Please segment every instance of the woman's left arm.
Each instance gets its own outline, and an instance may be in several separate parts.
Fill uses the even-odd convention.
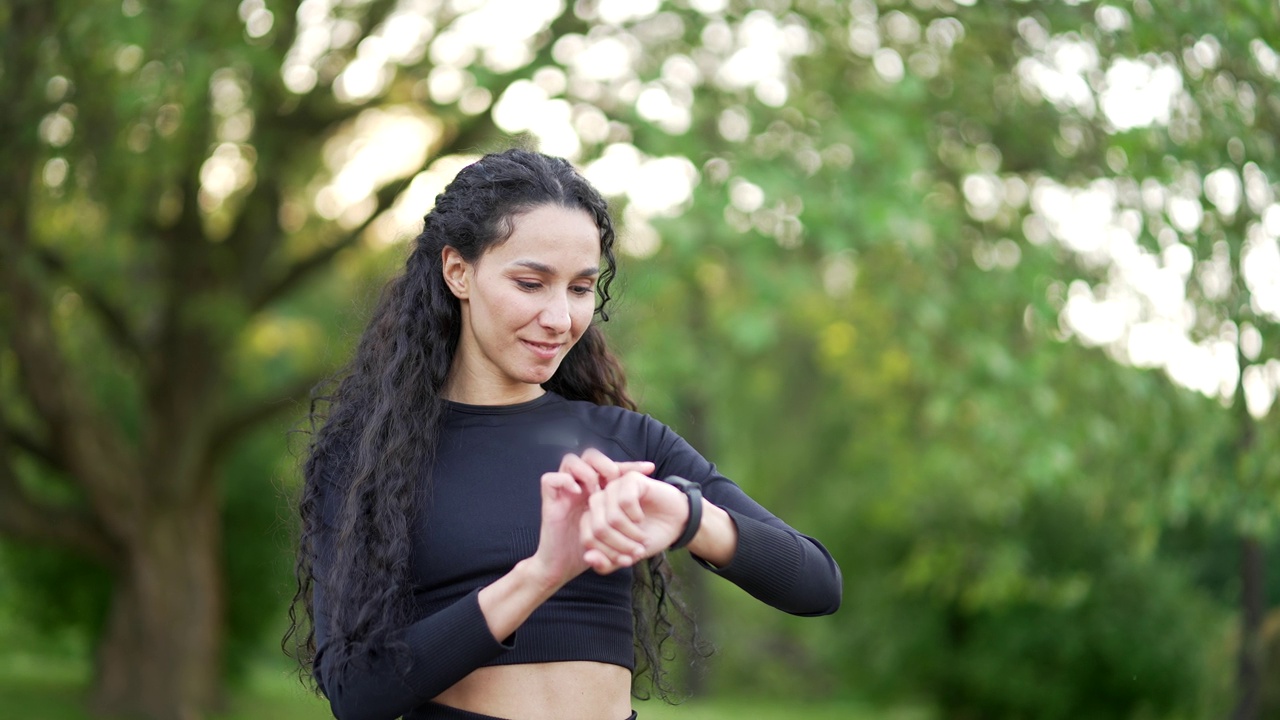
[[[631,427],[626,437],[644,436],[644,457],[654,460],[657,479],[676,475],[701,486],[702,520],[699,529],[687,547],[698,564],[734,583],[759,600],[791,614],[809,616],[834,614],[842,600],[842,577],[838,564],[818,540],[795,530],[747,495],[738,485],[723,476],[689,444],[664,425],[648,416],[628,415],[624,419],[640,421],[642,428]],[[685,494],[669,484],[634,473],[628,478],[620,478],[603,466],[599,467],[603,491],[590,498],[591,510],[583,519],[583,541],[590,548],[586,562],[603,574],[634,563],[638,558],[628,549],[643,527],[646,557],[663,551],[682,534],[690,514]]]
[[[704,509],[703,525],[688,547],[696,562],[712,572],[731,581],[756,598],[778,609],[795,615],[814,616],[832,614],[839,608],[842,598],[842,576],[838,564],[819,541],[795,530],[753,500],[735,484],[716,473],[702,485]],[[733,525],[732,531],[726,530],[725,524]]]
[[[690,541],[687,548],[692,555],[703,560],[716,569],[729,564],[736,554],[738,542],[738,533],[736,524],[728,512],[703,497],[698,500],[702,506],[701,521],[697,533]]]
[[[702,522],[687,547],[699,565],[733,582],[758,599],[790,614],[809,616],[830,614],[839,609],[843,582],[838,565],[819,541],[796,531],[763,508],[730,481],[715,473],[702,486]],[[582,545],[587,548],[584,559],[597,573],[606,574],[667,550],[683,533],[691,515],[691,500],[684,492],[659,480],[633,472],[620,475],[601,474],[601,490],[589,497],[590,511],[581,518]],[[643,551],[636,552],[637,540],[643,543]]]
[[[842,600],[843,582],[839,566],[821,542],[796,530],[754,500],[735,483],[719,473],[716,467],[674,431],[656,420],[648,417],[648,450],[657,467],[655,476],[659,478],[676,475],[700,484],[704,505],[703,526],[688,547],[695,561],[712,572],[734,583],[756,598],[778,609],[795,615],[814,616],[835,613]]]

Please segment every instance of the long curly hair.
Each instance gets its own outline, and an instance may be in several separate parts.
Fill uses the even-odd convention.
[[[566,161],[520,148],[488,155],[463,169],[436,199],[401,273],[388,282],[350,363],[311,397],[309,445],[303,464],[304,483],[298,506],[302,526],[295,568],[296,591],[289,609],[290,624],[281,645],[298,662],[305,681],[313,683],[316,659],[313,592],[318,585],[325,593],[328,634],[324,661],[327,669],[365,660],[373,649],[387,649],[403,658],[406,649],[397,632],[413,622],[410,587],[410,549],[419,469],[433,467],[445,405],[441,394],[453,363],[460,335],[461,305],[443,281],[441,253],[447,244],[472,264],[511,234],[515,215],[546,204],[587,211],[599,228],[602,259],[596,315],[606,321],[610,285],[616,273],[615,235],[606,200]],[[690,617],[682,604],[670,594],[671,570],[662,553],[632,572],[636,667],[631,690],[639,698],[649,697],[640,680],[645,674],[661,698],[670,700],[671,688],[662,662],[674,655],[665,645]],[[636,409],[627,392],[624,371],[593,323],[543,387],[570,399]],[[317,558],[323,551],[325,571],[316,575]],[[321,508],[323,502],[339,503],[336,511]]]

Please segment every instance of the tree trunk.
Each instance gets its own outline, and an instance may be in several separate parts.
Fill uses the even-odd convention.
[[[683,586],[683,598],[698,627],[701,641],[714,643],[714,632],[709,626],[708,620],[715,616],[712,610],[705,570],[689,562],[682,565],[688,570],[681,579]],[[707,456],[712,456],[712,439],[707,425],[709,413],[705,399],[697,391],[690,391],[681,405],[686,422],[683,435],[688,442]],[[688,697],[704,697],[707,689],[707,664],[697,656],[698,649],[694,648],[695,656],[689,668],[686,691]]]
[[[1260,702],[1264,670],[1264,649],[1262,628],[1266,605],[1264,567],[1264,551],[1257,538],[1247,537],[1241,541],[1241,624],[1237,682],[1238,692],[1237,704],[1232,714],[1232,720],[1259,720],[1261,706]]]
[[[94,714],[140,716],[155,720],[195,720],[218,708],[221,702],[221,671],[224,612],[224,590],[221,564],[219,510],[212,490],[194,502],[153,511],[131,547],[116,584],[107,626],[98,648],[95,684],[92,701]]]

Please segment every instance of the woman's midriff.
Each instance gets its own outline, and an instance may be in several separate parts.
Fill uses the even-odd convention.
[[[522,720],[600,720],[610,718],[626,718],[631,712],[631,674],[628,669],[617,665],[588,661],[566,661],[560,662],[489,666],[477,669],[435,698],[435,702],[473,712],[504,718],[518,718]]]

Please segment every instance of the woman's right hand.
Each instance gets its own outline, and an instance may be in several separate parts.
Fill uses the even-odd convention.
[[[636,472],[647,475],[655,470],[654,463],[646,461],[615,462],[597,450],[589,449],[581,455],[568,454],[563,458],[558,471],[545,473],[541,479],[542,510],[539,547],[532,559],[536,575],[552,587],[558,588],[590,567],[584,559],[587,548],[583,544],[580,530],[581,518],[590,511],[589,497],[600,491],[603,484],[628,472]],[[643,545],[638,542],[637,551],[643,551]]]

